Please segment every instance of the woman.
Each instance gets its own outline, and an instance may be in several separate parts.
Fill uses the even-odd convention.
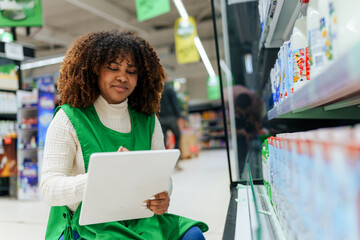
[[[52,206],[47,227],[46,239],[204,239],[202,232],[208,230],[207,224],[166,213],[169,206],[171,187],[156,195],[154,200],[147,200],[147,207],[156,214],[150,218],[139,219],[82,226],[78,224],[82,198],[87,177],[86,172],[90,155],[95,152],[106,152],[117,151],[121,145],[120,151],[137,150],[164,149],[163,137],[160,124],[155,114],[159,110],[161,93],[163,89],[164,71],[154,50],[145,40],[128,32],[97,32],[84,35],[78,38],[68,51],[61,66],[58,86],[60,97],[60,105],[56,110],[46,136],[42,174],[42,179],[40,187],[43,199]]]

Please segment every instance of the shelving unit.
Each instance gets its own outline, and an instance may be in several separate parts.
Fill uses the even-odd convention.
[[[313,118],[336,119],[360,119],[360,112],[358,107],[360,103],[358,94],[360,91],[360,69],[357,65],[357,61],[356,57],[360,54],[360,43],[329,65],[324,71],[286,99],[268,112],[268,119],[283,118]]]
[[[275,10],[271,19],[269,15],[260,37],[259,49],[264,48],[262,47],[269,48],[278,48],[282,45],[284,41],[290,37],[295,21],[300,12],[301,5],[298,0],[277,0]]]
[[[14,66],[10,72],[10,74],[5,71],[5,73],[1,73],[0,82],[0,121],[5,121],[0,125],[16,125],[17,116],[16,97],[16,91],[22,87],[22,79],[20,66],[22,60],[30,59],[35,57],[35,50],[32,46],[15,43],[0,42],[0,65],[6,70],[8,66],[4,67],[3,65],[12,65]],[[17,177],[15,172],[11,177],[0,177],[0,195],[8,195],[12,197],[17,197]],[[1,133],[0,138],[1,142],[0,151],[1,156],[0,161],[3,163],[5,156],[4,154],[3,138],[11,132],[17,129],[10,129],[2,128],[0,132]],[[13,95],[13,97],[7,97],[6,94]],[[12,141],[17,141],[14,137]]]
[[[219,116],[215,117],[217,118],[207,119],[202,119],[201,127],[202,135],[200,141],[201,139],[201,145],[202,149],[209,149],[207,150],[214,149],[218,149],[225,148],[225,139],[224,128],[223,119]],[[218,113],[213,112],[213,113],[218,114]]]
[[[202,150],[223,149],[225,148],[225,142],[224,125],[221,111],[221,107],[220,103],[210,103],[199,105],[189,107],[189,114],[201,114],[198,121],[199,123],[195,126],[199,132],[200,144]]]
[[[37,96],[34,92],[20,91],[18,94],[18,105],[19,105],[17,117],[18,145],[18,199],[24,200],[35,199],[39,199],[38,182],[39,173],[38,152],[38,119]],[[23,100],[27,98],[27,102]]]
[[[350,125],[360,123],[360,70],[358,57],[360,53],[360,38],[358,43],[341,56],[332,61],[322,72],[280,103],[271,109],[266,109],[266,123],[281,123],[283,127],[276,129],[278,133],[284,133],[340,126],[344,127]],[[247,158],[249,173],[248,179],[244,178],[234,182],[231,177],[234,171],[231,167],[232,154],[231,143],[229,143],[228,155],[229,169],[231,184],[231,196],[227,220],[224,233],[224,239],[291,239],[295,238],[306,239],[316,233],[308,233],[316,228],[300,227],[299,218],[294,217],[296,211],[305,210],[297,205],[299,196],[280,192],[280,187],[275,186],[271,195],[274,202],[274,207],[270,202],[261,178],[257,182],[253,181],[251,175],[256,175],[256,171],[263,168],[260,164],[250,171],[251,165],[257,162],[261,162],[259,154],[261,149],[249,150]],[[264,23],[259,42],[255,42],[255,49],[252,53],[258,56],[257,65],[259,86],[258,93],[270,90],[267,84],[270,70],[274,65],[279,49],[285,41],[289,40],[294,24],[300,13],[304,13],[306,1],[294,0],[273,0],[270,5],[276,2],[276,6],[273,12],[267,9],[271,16]],[[277,168],[278,172],[283,172],[289,182],[296,182],[288,168],[299,170],[291,160],[295,158],[292,153],[286,156],[277,151],[273,154],[280,156],[281,161],[288,163],[287,168]],[[313,162],[306,162],[303,158],[310,158],[314,152],[304,150],[301,148],[310,148],[311,139],[307,139],[299,148],[298,142],[294,143],[301,156],[301,163],[312,169],[317,167],[312,166]],[[242,29],[239,22],[232,23],[236,14],[229,17],[225,16],[222,27],[235,28],[237,32],[233,35],[241,35]],[[337,175],[343,185],[334,181],[333,184],[338,184],[342,189],[346,188],[344,182],[351,181],[344,176],[348,173],[343,172]],[[231,55],[231,45],[230,50],[223,56],[218,52],[219,60],[229,58],[226,54]],[[315,186],[318,179],[309,178],[308,184]],[[273,178],[280,182],[284,182],[280,175],[272,174]],[[236,9],[228,6],[223,11],[227,14]],[[289,152],[287,143],[278,143],[283,144],[284,152]],[[331,138],[330,142],[337,149],[341,148]],[[305,173],[298,184],[304,184],[303,178],[309,172],[305,170]],[[234,191],[234,183],[243,183]],[[334,219],[340,218],[338,213],[330,216]],[[294,198],[290,202],[285,201],[289,195]],[[300,140],[304,137],[294,133]],[[313,216],[311,224],[318,219]],[[335,155],[337,159],[347,159],[339,156]],[[235,54],[242,54],[235,51],[237,47],[233,47]],[[248,10],[255,6],[249,4]],[[338,154],[347,154],[339,150]],[[247,24],[257,24],[254,22],[247,22]],[[332,152],[326,148],[325,153]],[[344,195],[350,190],[344,190]],[[251,154],[254,150],[258,154]],[[311,202],[314,196],[310,195]],[[311,194],[317,192],[316,188]],[[310,157],[305,156],[305,151]],[[223,48],[219,44],[217,48]],[[228,87],[228,83],[222,86]],[[351,192],[355,196],[355,190]],[[341,207],[336,211],[342,211]],[[311,134],[306,137],[312,138]],[[356,202],[354,197],[351,201]],[[274,183],[270,181],[266,184]]]

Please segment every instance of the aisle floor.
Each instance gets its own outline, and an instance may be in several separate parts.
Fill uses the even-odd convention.
[[[173,182],[173,192],[171,198],[171,205],[168,211],[171,213],[206,222],[209,226],[209,231],[205,234],[206,240],[218,240],[222,238],[230,195],[227,159],[225,150],[211,150],[200,152],[198,157],[180,161],[181,171],[174,171],[172,176]],[[22,201],[5,197],[0,197],[0,240],[43,240],[49,211],[50,208],[42,201]]]

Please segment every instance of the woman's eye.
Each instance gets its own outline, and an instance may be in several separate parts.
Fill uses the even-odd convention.
[[[132,75],[136,74],[136,71],[128,71],[128,73]]]
[[[115,67],[115,68],[108,66],[107,68],[112,71],[117,71],[119,69]]]

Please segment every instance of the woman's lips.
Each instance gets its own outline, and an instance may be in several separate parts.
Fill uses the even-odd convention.
[[[121,92],[126,91],[128,88],[126,86],[120,85],[113,85],[113,87],[116,91]]]

